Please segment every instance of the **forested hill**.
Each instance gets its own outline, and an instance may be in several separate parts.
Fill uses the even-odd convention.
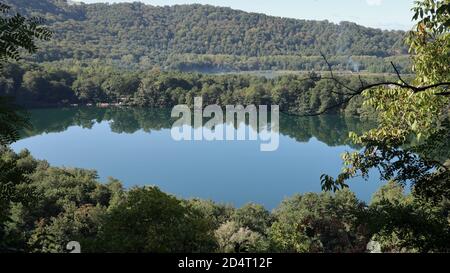
[[[335,58],[334,62],[355,69],[355,61],[348,56],[356,56],[356,66],[363,66],[378,59],[406,54],[403,44],[404,31],[384,31],[365,27],[349,22],[334,24],[327,21],[309,21],[276,17],[205,5],[181,5],[160,7],[137,3],[103,4],[82,4],[64,0],[1,0],[23,14],[44,17],[55,34],[53,40],[46,43],[44,49],[35,57],[37,61],[52,61],[70,59],[101,59],[128,65],[150,66],[157,65],[182,69],[190,69],[189,65],[226,67],[244,70],[271,68],[280,69],[313,69],[320,51]],[[288,60],[285,56],[296,56]]]

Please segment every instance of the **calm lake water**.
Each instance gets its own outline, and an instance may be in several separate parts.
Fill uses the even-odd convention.
[[[239,206],[252,202],[263,204],[269,209],[276,207],[283,199],[297,193],[320,192],[320,176],[324,173],[336,176],[342,167],[341,154],[345,151],[350,151],[358,147],[349,147],[348,131],[360,132],[369,129],[371,125],[354,118],[347,118],[340,116],[328,116],[301,118],[284,116],[280,116],[280,140],[279,149],[274,152],[260,152],[260,141],[184,141],[178,142],[172,139],[170,129],[174,121],[170,116],[170,111],[133,108],[112,108],[108,109],[88,108],[63,109],[40,109],[31,111],[33,130],[25,132],[22,140],[11,146],[16,152],[27,148],[37,159],[44,159],[54,166],[77,167],[97,170],[100,180],[105,181],[110,176],[121,180],[126,187],[137,185],[156,185],[164,191],[186,199],[196,197]],[[371,181],[359,179],[351,181],[350,186],[360,199],[368,201],[381,184],[378,180],[378,175],[373,175]]]

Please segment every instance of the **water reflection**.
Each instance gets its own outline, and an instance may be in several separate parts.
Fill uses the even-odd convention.
[[[31,110],[31,121],[34,129],[25,131],[22,134],[24,138],[47,133],[53,133],[66,131],[70,126],[77,126],[87,129],[91,129],[94,125],[105,121],[109,122],[111,131],[115,133],[123,133],[132,134],[142,130],[148,133],[165,129],[170,129],[177,118],[170,118],[170,111],[162,109],[128,108],[67,108],[39,109]],[[358,118],[339,115],[327,115],[312,117],[296,117],[280,114],[280,134],[294,139],[298,142],[308,142],[314,137],[329,146],[353,145],[348,137],[349,132],[353,132],[360,133],[374,127],[374,122],[361,122]]]

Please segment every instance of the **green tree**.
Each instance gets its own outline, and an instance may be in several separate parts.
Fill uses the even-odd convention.
[[[23,184],[27,184],[29,180],[27,176],[28,171],[18,164],[17,158],[8,153],[4,147],[0,146],[0,250],[18,251],[21,250],[16,248],[10,242],[15,240],[8,233],[7,225],[12,221],[10,211],[12,202],[16,202],[28,205],[33,199],[33,191],[20,186]]]
[[[255,204],[248,204],[236,210],[234,214],[231,218],[233,220],[241,227],[247,228],[253,231],[257,232],[261,234],[266,234],[267,230],[270,226],[272,222],[272,217],[270,214],[263,206]]]
[[[0,69],[8,59],[18,60],[20,57],[20,50],[23,49],[33,54],[37,48],[34,43],[35,39],[49,39],[51,34],[47,28],[39,26],[42,21],[36,18],[27,19],[19,14],[12,16],[8,14],[10,7],[0,2]],[[1,159],[0,161],[0,248],[5,248],[4,242],[6,241],[5,226],[10,219],[10,210],[11,202],[22,202],[26,203],[31,197],[24,194],[18,187],[19,184],[27,181],[24,170],[19,167],[14,159]],[[27,116],[16,107],[10,98],[0,97],[0,148],[4,149],[3,145],[7,145],[19,139],[19,132],[22,128],[29,127]]]
[[[405,35],[404,31],[386,31],[364,27],[348,22],[337,23],[297,20],[248,13],[227,8],[201,5],[190,5],[167,7],[157,7],[145,5],[141,3],[121,3],[114,5],[100,5],[96,4],[72,5],[67,1],[44,0],[14,1],[8,0],[12,7],[26,14],[37,15],[48,18],[48,24],[58,34],[53,41],[43,43],[48,50],[39,52],[34,59],[39,62],[65,62],[82,61],[91,62],[100,60],[125,69],[136,69],[145,70],[158,66],[171,70],[209,72],[252,70],[322,70],[326,69],[317,53],[321,50],[328,55],[333,56],[331,60],[338,70],[355,70],[349,59],[361,64],[361,69],[387,71],[391,68],[385,65],[387,58],[396,58],[400,60],[404,71],[408,70],[407,50],[402,41]]]
[[[79,78],[74,82],[72,87],[75,93],[79,100],[83,102],[96,103],[103,102],[105,98],[105,94],[101,88],[101,82],[96,78]]]
[[[51,38],[51,32],[45,27],[41,26],[43,19],[35,17],[33,18],[26,18],[19,14],[16,14],[12,16],[9,15],[10,7],[0,2],[0,12],[2,15],[0,18],[0,67],[9,59],[20,60],[20,54],[21,48],[31,54],[37,52],[37,47],[35,44],[35,39],[48,40]]]
[[[40,26],[42,20],[38,18],[27,19],[19,14],[12,16],[9,15],[10,7],[0,2],[0,68],[2,68],[5,62],[11,59],[16,60],[20,59],[20,50],[23,49],[31,53],[35,53],[37,49],[35,42],[36,39],[47,40],[51,38],[51,33],[47,28]],[[7,145],[17,140],[19,136],[19,129],[29,126],[27,118],[12,102],[12,100],[4,97],[0,97],[0,145]]]
[[[265,236],[246,227],[242,227],[237,223],[233,221],[229,221],[221,225],[215,232],[215,237],[217,241],[218,245],[217,251],[221,253],[239,253],[244,252],[257,253],[266,252],[269,248],[269,241]]]
[[[50,218],[47,221],[43,220],[39,221],[36,227],[33,231],[27,243],[30,251],[43,253],[47,252],[54,253],[63,253],[67,251],[66,246],[68,242],[75,241],[79,242],[82,247],[81,252],[90,252],[95,251],[98,247],[97,237],[102,224],[102,220],[106,213],[105,207],[88,205],[83,205],[79,207],[68,205],[62,214]]]
[[[335,196],[327,193],[298,195],[292,198],[285,200],[274,212],[275,221],[270,229],[269,234],[275,251],[284,252],[363,252],[366,250],[368,230],[360,218],[364,207],[349,190],[338,191]]]
[[[110,209],[104,223],[100,236],[99,249],[96,251],[117,252],[208,252],[214,249],[215,244],[211,227],[211,223],[198,211],[188,206],[186,206],[179,200],[174,197],[164,194],[158,188],[149,187],[147,188],[137,188],[133,189],[126,195],[125,199],[114,207]]]
[[[402,186],[392,181],[391,181],[374,194],[372,201],[366,213],[366,217],[373,241],[379,244],[382,252],[448,252],[450,249],[450,233],[449,216],[450,204],[447,200],[436,204],[425,202],[417,198],[410,194],[406,195]]]
[[[444,198],[450,198],[450,175],[448,158],[433,156],[448,143],[449,133],[449,116],[450,94],[446,90],[450,81],[449,65],[450,61],[450,32],[448,26],[450,6],[448,1],[434,1],[426,0],[416,2],[414,18],[419,19],[416,29],[410,32],[408,41],[412,55],[416,77],[413,86],[408,84],[399,75],[399,82],[396,86],[372,88],[365,92],[365,104],[377,110],[379,121],[379,127],[359,136],[355,134],[350,135],[355,143],[364,146],[363,152],[344,153],[344,160],[346,167],[336,180],[324,174],[322,181],[324,189],[334,189],[347,186],[345,182],[349,178],[360,175],[366,178],[371,168],[379,168],[383,180],[393,180],[401,184],[412,181],[414,192],[424,198],[438,201]]]
[[[352,133],[351,137],[355,143],[365,147],[359,152],[345,153],[343,157],[346,166],[341,174],[335,179],[326,175],[322,176],[323,189],[334,190],[347,187],[346,180],[359,175],[367,177],[371,168],[378,168],[383,180],[392,181],[403,187],[409,184],[412,186],[413,201],[405,201],[397,195],[374,202],[372,214],[377,220],[376,226],[383,228],[377,235],[386,251],[414,250],[423,252],[436,251],[448,251],[449,222],[447,218],[441,215],[448,213],[443,205],[450,197],[450,163],[448,149],[450,134],[449,110],[450,102],[450,94],[447,90],[450,84],[450,30],[449,26],[450,4],[448,0],[442,1],[424,0],[415,2],[414,17],[418,22],[415,29],[409,33],[408,42],[412,56],[414,69],[416,76],[412,84],[407,83],[399,73],[398,78],[399,82],[387,87],[376,87],[364,92],[365,104],[377,110],[379,121],[379,127],[360,135]],[[396,192],[395,187],[389,191]]]

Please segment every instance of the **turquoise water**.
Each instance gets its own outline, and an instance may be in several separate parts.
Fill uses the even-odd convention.
[[[280,119],[280,140],[279,149],[274,152],[261,152],[259,141],[184,141],[178,142],[172,139],[170,129],[174,121],[170,116],[170,111],[133,108],[113,108],[109,109],[89,108],[70,108],[68,109],[40,109],[31,111],[31,118],[34,129],[23,133],[23,139],[11,146],[16,152],[26,148],[38,159],[44,159],[54,166],[77,167],[97,170],[100,180],[105,181],[110,176],[121,180],[127,188],[136,185],[156,185],[164,191],[186,199],[196,197],[239,206],[251,202],[262,204],[270,209],[275,207],[285,198],[297,193],[320,192],[320,174],[337,175],[342,167],[341,154],[345,151],[350,151],[358,147],[349,147],[348,131],[360,132],[370,128],[370,124],[361,122],[357,119],[338,116],[330,116],[295,118],[282,115]],[[361,200],[368,201],[381,184],[375,174],[370,182],[355,178],[349,185]]]

